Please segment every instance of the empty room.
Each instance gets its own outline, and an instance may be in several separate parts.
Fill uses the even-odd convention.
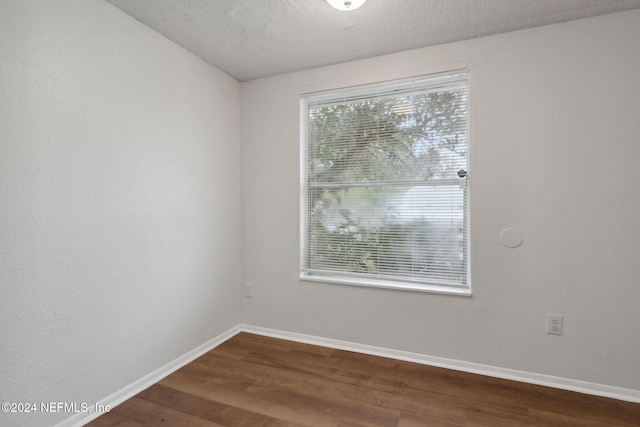
[[[634,173],[640,159],[640,0],[0,0],[0,426],[174,426],[639,426],[640,419],[640,180]]]

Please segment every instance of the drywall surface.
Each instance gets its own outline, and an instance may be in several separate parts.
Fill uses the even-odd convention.
[[[245,281],[253,285],[253,297],[246,299],[245,324],[294,332],[635,390],[640,390],[640,311],[637,306],[640,299],[640,226],[637,220],[640,209],[640,182],[634,174],[640,154],[640,83],[636,75],[640,65],[640,11],[631,11],[321,68],[243,83],[243,184]],[[471,277],[473,294],[471,298],[299,281],[300,114],[299,101],[302,93],[459,69],[470,70]],[[564,336],[545,334],[545,313],[564,315]],[[514,249],[500,244],[500,234],[506,227],[520,230],[524,242]]]
[[[101,0],[24,1],[0,1],[0,399],[4,402],[59,402],[91,405],[238,324],[241,310],[240,92],[239,83]],[[43,414],[38,406],[38,413],[0,413],[0,425],[51,426],[75,414],[65,410]]]

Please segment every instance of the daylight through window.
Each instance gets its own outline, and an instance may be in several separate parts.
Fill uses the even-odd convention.
[[[301,279],[463,294],[469,294],[467,208],[468,188],[468,85],[466,72],[453,73],[379,85],[344,89],[330,93],[313,94],[302,97],[302,174]]]

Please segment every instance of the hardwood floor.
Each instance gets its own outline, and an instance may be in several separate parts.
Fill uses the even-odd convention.
[[[90,423],[92,427],[153,425],[180,426],[248,426],[252,427],[317,426],[337,427],[374,426],[405,427],[430,426],[439,427],[470,426],[640,426],[640,404],[626,402],[489,377],[260,336],[241,333]]]

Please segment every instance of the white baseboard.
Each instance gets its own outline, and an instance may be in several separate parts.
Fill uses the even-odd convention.
[[[170,374],[182,367],[231,338],[243,330],[241,325],[240,325],[230,329],[183,355],[159,368],[129,385],[99,401],[96,405],[101,408],[113,408],[128,399],[161,380]],[[80,427],[102,415],[106,411],[96,411],[92,407],[88,412],[81,412],[59,423],[54,427]]]
[[[640,404],[640,390],[630,389],[516,370],[409,352],[291,332],[248,325],[238,325],[212,339],[98,402],[96,406],[113,408],[128,399],[134,396],[145,389],[241,332],[250,333],[304,343],[411,362],[522,382],[622,400]],[[92,411],[84,413],[79,413],[59,423],[54,427],[79,427],[102,415],[104,411]]]
[[[637,403],[640,403],[640,390],[630,389],[553,376],[509,369],[463,361],[396,350],[338,340],[248,325],[242,325],[241,329],[245,332],[304,343],[400,360],[488,376],[561,389]]]

